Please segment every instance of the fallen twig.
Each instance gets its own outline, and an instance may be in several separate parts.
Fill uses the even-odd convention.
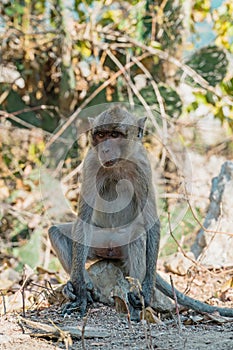
[[[0,294],[2,298],[3,306],[3,314],[6,315],[6,305],[5,296],[2,292],[1,290],[0,293]]]
[[[21,317],[20,316],[20,320],[28,326],[34,328],[34,330],[38,330],[42,331],[46,333],[52,334],[58,338],[59,338],[60,334],[60,333],[57,326],[45,324],[46,323],[37,322]],[[111,333],[103,329],[94,327],[85,327],[85,329],[84,334],[85,338],[103,338],[110,337]],[[60,329],[64,332],[69,332],[71,336],[72,337],[76,338],[81,339],[82,335],[82,326],[76,326],[74,327],[67,326],[63,327],[59,328]]]

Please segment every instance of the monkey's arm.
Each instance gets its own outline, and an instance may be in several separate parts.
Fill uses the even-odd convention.
[[[147,169],[148,177],[148,182],[141,181],[144,187],[143,192],[148,195],[144,198],[141,203],[141,207],[146,233],[146,274],[144,280],[142,284],[142,290],[144,297],[145,301],[145,305],[149,305],[152,299],[154,287],[155,285],[156,267],[158,256],[159,247],[160,239],[160,222],[157,213],[156,205],[155,200],[155,195],[152,183],[150,169]]]
[[[158,255],[160,236],[160,224],[158,219],[153,225],[152,227],[148,229],[147,233],[146,248],[146,274],[144,280],[142,284],[142,289],[145,300],[145,305],[148,306],[151,302],[152,295],[154,286],[155,278],[156,267]]]
[[[211,313],[218,311],[220,315],[227,317],[233,317],[233,307],[232,309],[228,308],[223,308],[206,304],[206,303],[200,301],[187,296],[175,289],[175,291],[177,298],[178,303],[189,308],[198,312],[202,312]],[[164,294],[173,299],[174,299],[174,296],[173,291],[171,285],[164,280],[159,274],[156,274],[156,287]]]
[[[68,314],[75,310],[78,310],[82,316],[84,315],[86,310],[87,304],[87,288],[85,278],[85,265],[87,258],[89,248],[86,244],[86,240],[85,225],[90,223],[92,214],[92,210],[84,200],[80,197],[78,216],[77,220],[73,227],[72,234],[72,260],[70,276],[70,281],[68,281],[63,291],[63,292],[68,299],[70,299],[70,302],[66,304],[63,310],[63,314]]]

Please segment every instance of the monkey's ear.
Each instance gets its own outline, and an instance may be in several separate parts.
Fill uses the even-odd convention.
[[[88,117],[88,121],[91,128],[94,126],[94,122],[95,118]]]
[[[139,138],[141,139],[143,135],[144,128],[147,117],[142,117],[144,118],[140,118],[138,121],[138,138]]]

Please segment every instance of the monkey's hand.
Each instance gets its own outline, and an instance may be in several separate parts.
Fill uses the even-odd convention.
[[[74,285],[71,281],[68,281],[66,285],[64,286],[63,290],[63,294],[66,298],[70,300],[70,302],[65,305],[62,311],[63,316],[64,315],[69,315],[73,312],[78,310],[82,318],[85,314],[88,302],[89,303],[93,303],[93,300],[98,302],[99,298],[99,294],[95,289],[92,283],[90,281],[86,284],[78,286],[79,287],[75,286]]]

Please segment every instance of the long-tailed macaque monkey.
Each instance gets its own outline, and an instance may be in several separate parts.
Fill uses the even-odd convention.
[[[90,118],[90,148],[84,160],[82,178],[82,184],[78,207],[78,213],[76,222],[56,225],[49,228],[49,236],[53,247],[65,271],[71,276],[64,289],[64,293],[70,301],[64,308],[64,313],[70,313],[74,310],[78,310],[81,315],[85,314],[88,300],[99,298],[85,268],[87,258],[96,258],[112,259],[118,261],[125,276],[129,276],[139,280],[142,286],[142,293],[146,307],[150,304],[155,286],[168,296],[173,298],[173,292],[171,286],[156,274],[156,264],[158,255],[160,236],[160,225],[156,210],[155,197],[152,181],[150,165],[142,141],[144,126],[146,118],[138,119],[122,108],[116,106],[105,111],[95,118]],[[233,316],[233,309],[214,307],[190,298],[181,293],[176,291],[178,302],[183,305],[198,311],[207,312],[219,311],[222,315]],[[139,320],[140,299],[130,291],[128,298],[132,319]]]

